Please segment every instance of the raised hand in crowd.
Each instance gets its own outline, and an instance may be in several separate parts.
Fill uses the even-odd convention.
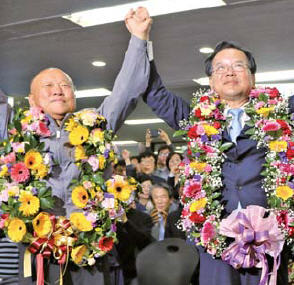
[[[159,136],[161,140],[165,142],[167,145],[171,145],[172,143],[168,135],[164,130],[160,129],[158,129]]]
[[[121,153],[122,159],[125,161],[126,165],[130,165],[131,163],[130,157],[130,153],[127,149],[123,149]]]
[[[146,8],[142,7],[140,7],[135,10],[131,9],[127,14],[125,17],[125,23],[127,28],[130,33],[143,40],[147,40],[149,39],[149,35],[152,23],[152,21]]]
[[[168,212],[165,210],[158,211],[157,209],[153,209],[150,214],[150,215],[152,219],[153,224],[155,224],[159,222],[159,216],[158,214],[160,213],[164,219],[165,221],[168,215]]]
[[[145,140],[145,144],[146,148],[150,148],[151,146],[152,138],[150,129],[148,129],[150,128],[146,129]]]

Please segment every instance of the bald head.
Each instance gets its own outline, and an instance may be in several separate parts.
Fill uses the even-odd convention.
[[[62,120],[65,115],[70,112],[74,111],[76,106],[75,102],[74,89],[73,83],[71,77],[65,73],[61,69],[55,68],[47,68],[38,73],[31,81],[29,98],[29,102],[31,106],[37,106],[42,108],[44,112],[48,114],[53,118],[57,120]]]

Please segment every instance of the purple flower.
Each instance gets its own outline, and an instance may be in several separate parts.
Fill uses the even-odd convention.
[[[114,195],[110,193],[106,192],[104,194],[105,199],[106,198],[114,198]]]
[[[201,175],[194,175],[193,179],[197,181],[200,181],[201,179]]]
[[[33,195],[37,195],[38,193],[38,192],[37,188],[33,187],[31,190],[31,191]]]
[[[208,141],[208,137],[206,135],[202,135],[201,138],[202,143],[203,142],[207,142]]]
[[[217,134],[218,135],[212,135],[212,140],[216,140],[217,141],[221,140],[221,135]]]
[[[281,161],[283,162],[287,162],[288,160],[285,152],[279,152],[278,154],[280,158]]]
[[[107,148],[104,153],[104,157],[107,159],[109,156],[109,152],[110,152]]]
[[[115,224],[111,224],[111,231],[116,232],[117,228]]]
[[[294,183],[290,182],[288,182],[288,186],[292,189],[294,189]]]

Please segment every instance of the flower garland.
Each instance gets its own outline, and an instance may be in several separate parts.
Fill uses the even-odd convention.
[[[111,130],[106,130],[106,122],[105,118],[98,114],[95,109],[86,109],[76,113],[71,117],[66,125],[66,130],[69,131],[69,143],[75,147],[75,162],[81,172],[78,181],[73,181],[72,200],[75,206],[83,211],[71,213],[70,220],[74,229],[77,230],[77,239],[71,255],[74,262],[79,265],[93,265],[96,258],[105,254],[112,249],[113,245],[117,240],[116,235],[116,222],[125,220],[125,213],[129,205],[133,201],[134,195],[131,194],[138,188],[138,183],[132,178],[128,177],[116,176],[106,181],[104,179],[104,172],[106,168],[116,161],[116,157],[112,149],[111,142],[114,136]]]
[[[222,214],[224,208],[220,201],[222,187],[221,170],[225,157],[225,152],[233,143],[222,143],[222,133],[228,126],[229,122],[224,115],[225,105],[216,94],[210,92],[194,94],[191,106],[191,113],[188,120],[181,122],[182,130],[178,131],[175,135],[185,135],[188,142],[188,158],[182,163],[181,180],[184,186],[181,200],[184,206],[179,226],[198,244],[203,246],[211,255],[225,259],[224,252],[228,247],[228,236],[224,234],[224,226]],[[294,248],[294,213],[293,209],[294,203],[294,186],[292,182],[294,177],[294,160],[293,117],[288,111],[288,100],[283,98],[276,88],[253,89],[250,94],[249,102],[244,106],[245,112],[251,119],[245,123],[250,127],[246,134],[256,141],[258,148],[265,147],[265,160],[264,171],[260,174],[264,175],[263,188],[266,193],[269,211],[274,214],[285,241]]]
[[[69,259],[79,265],[93,265],[98,257],[103,255],[112,249],[113,243],[117,241],[116,234],[116,222],[124,220],[126,211],[132,200],[132,194],[137,188],[137,183],[134,179],[117,176],[105,181],[103,174],[108,165],[117,159],[111,145],[111,141],[114,136],[111,130],[106,130],[106,120],[94,110],[90,109],[75,113],[71,116],[66,124],[66,129],[69,133],[69,144],[75,148],[75,162],[81,171],[78,181],[73,181],[72,200],[76,207],[82,209],[82,212],[71,213],[70,219],[54,216],[44,211],[54,207],[54,202],[51,189],[47,187],[45,181],[50,175],[51,156],[44,151],[44,143],[40,140],[50,136],[47,116],[38,108],[32,108],[27,111],[17,110],[9,129],[9,138],[0,143],[0,200],[2,213],[0,219],[0,227],[12,241],[29,243],[28,251],[37,255],[37,266],[43,262],[39,259],[52,257],[62,265],[66,265]],[[38,274],[37,284],[44,284],[44,279],[42,274]],[[27,262],[27,269],[29,274],[30,262]]]

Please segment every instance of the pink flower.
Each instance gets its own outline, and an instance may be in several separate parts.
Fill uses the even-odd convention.
[[[5,227],[5,223],[8,218],[9,218],[9,214],[2,214],[0,218],[0,229],[3,229]]]
[[[268,104],[273,105],[275,105],[279,102],[277,100],[273,99],[272,99],[268,101]]]
[[[198,134],[196,135],[204,135],[205,133],[205,131],[202,125],[198,125],[196,133]]]
[[[28,169],[23,162],[21,162],[13,165],[11,169],[11,176],[12,180],[19,183],[20,182],[24,182],[28,180],[30,176],[30,173]]]
[[[4,190],[2,190],[0,194],[0,202],[7,202],[9,197],[8,190],[6,189]]]
[[[208,165],[208,163],[205,167],[204,171],[208,173],[212,171],[212,169],[211,165]]]
[[[14,142],[16,143],[12,143],[12,145],[13,151],[18,153],[21,152],[21,153],[24,152],[25,148],[24,142]]]
[[[215,227],[212,223],[208,222],[205,222],[201,231],[201,239],[204,244],[207,243],[209,243],[216,235],[216,231]]]
[[[252,89],[250,93],[250,97],[256,98],[258,97],[260,93],[265,93],[266,89],[260,88],[256,89]]]
[[[31,107],[29,111],[32,116],[34,120],[42,120],[44,119],[45,115],[43,111],[40,107]]]
[[[257,102],[259,103],[255,104],[254,108],[257,110],[264,106],[265,104],[265,102],[261,101],[262,102]]]
[[[192,183],[187,185],[187,186],[184,187],[183,194],[187,197],[195,198],[196,194],[201,191],[201,183],[197,182],[192,182]]]
[[[9,154],[5,156],[0,159],[0,162],[4,164],[13,163],[16,161],[16,157],[14,152],[13,152],[9,153]]]
[[[99,159],[97,159],[97,157],[93,155],[91,156],[90,157],[87,162],[90,164],[94,172],[98,170],[99,166]]]
[[[214,148],[211,147],[206,145],[202,145],[199,147],[207,153],[214,153],[215,151],[214,152]]]
[[[86,219],[92,223],[93,224],[96,222],[97,218],[97,214],[93,213],[89,213],[86,215]]]
[[[268,122],[264,125],[266,126],[263,126],[262,130],[266,132],[271,131],[276,131],[280,129],[281,128],[280,124],[279,124],[276,122]]]
[[[279,169],[280,171],[285,173],[288,174],[292,174],[293,176],[294,172],[294,165],[290,164],[282,163],[280,164],[279,165]]]

